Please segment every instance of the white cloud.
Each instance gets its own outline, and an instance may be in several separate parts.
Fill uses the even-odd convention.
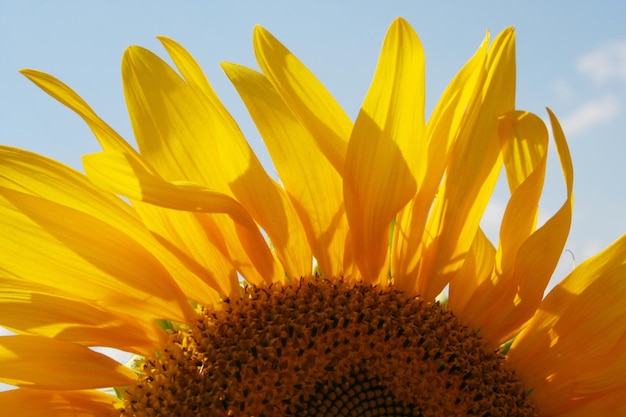
[[[582,74],[587,76],[597,83],[604,83],[614,80],[619,80],[626,81],[626,41],[614,41],[588,53],[580,57],[577,63],[577,70]]]
[[[614,95],[606,95],[606,96],[588,101],[579,107],[570,114],[561,120],[561,122],[565,135],[569,137],[584,133],[593,127],[607,122],[615,118],[618,114],[621,106],[619,101]]]
[[[597,240],[591,240],[584,243],[581,249],[580,258],[581,259],[577,259],[577,263],[579,263],[590,258],[590,257],[594,256],[604,249],[606,245],[602,241],[595,239]]]
[[[565,102],[569,102],[574,100],[578,97],[578,93],[568,80],[564,78],[560,78],[553,83],[552,87],[555,93],[559,99]]]

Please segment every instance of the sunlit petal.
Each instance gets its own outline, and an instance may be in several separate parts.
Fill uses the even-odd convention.
[[[143,161],[132,147],[94,112],[80,96],[66,85],[51,75],[41,72],[29,69],[21,70],[23,74],[53,97],[77,113],[88,125],[105,150],[124,153],[137,164],[144,164],[144,169],[151,170]],[[151,230],[159,234],[171,248],[178,251],[190,247],[205,249],[203,253],[214,252],[214,246],[208,241],[205,233],[199,225],[184,214],[178,214],[143,206],[136,204],[137,213]],[[189,287],[194,285],[196,281],[194,274],[181,274],[184,279],[181,283],[186,294],[193,294],[210,299],[215,298],[208,287],[200,286],[201,290],[189,291]],[[201,276],[207,276],[207,269],[200,263],[195,272]],[[174,230],[181,222],[187,226],[185,233],[180,234],[180,229]],[[177,275],[175,269],[170,271]],[[226,277],[233,274],[225,273]],[[156,216],[158,221],[153,221]],[[230,268],[234,273],[234,269]]]
[[[25,69],[20,72],[57,100],[78,114],[88,125],[105,150],[111,150],[128,153],[135,156],[136,151],[92,110],[90,106],[75,92],[68,86],[59,80],[49,74],[34,70],[29,69]]]
[[[27,284],[21,280],[2,277],[0,281],[0,325],[17,333],[33,334],[81,344],[87,346],[106,346],[137,353],[147,353],[164,342],[166,334],[156,330],[157,325],[140,321],[135,317],[103,310],[95,305],[77,299],[70,294],[66,296],[52,295],[60,290]]]
[[[426,127],[427,151],[416,156],[418,191],[409,204],[397,214],[394,230],[391,272],[396,285],[400,288],[411,291],[419,277],[419,268],[421,260],[422,243],[424,242],[424,230],[433,201],[437,194],[447,163],[450,151],[459,133],[459,126],[462,121],[467,107],[477,92],[484,75],[489,36],[486,36],[481,46],[450,83],[437,104]],[[425,281],[430,278],[424,276]]]
[[[535,389],[534,400],[545,415],[566,414],[589,402],[591,410],[607,402],[611,404],[619,403],[626,386],[623,376],[626,371],[626,313],[623,307],[623,301],[626,296],[626,282],[624,278],[626,271],[626,234],[607,249],[578,266],[569,276],[555,287],[541,304],[536,314],[512,346],[509,356],[512,363],[518,369],[525,384]],[[617,410],[624,410],[623,401]]]
[[[397,213],[414,195],[417,189],[416,178],[416,155],[425,152],[424,133],[424,58],[421,43],[412,29],[403,19],[397,19],[390,28],[384,43],[375,76],[355,124],[347,151],[344,178],[344,196],[347,216],[350,227],[355,260],[365,280],[373,282],[386,273],[383,269],[388,251],[388,242],[391,222]]]
[[[352,123],[341,107],[315,76],[288,50],[275,38],[268,31],[257,25],[254,30],[253,42],[257,61],[261,69],[303,125],[308,129],[320,150],[335,168],[339,174],[343,175],[344,164],[349,139],[352,128]]]
[[[460,123],[454,150],[448,163],[445,179],[436,199],[426,228],[424,248],[415,291],[428,299],[434,298],[445,286],[462,265],[476,234],[484,211],[496,182],[501,166],[500,148],[497,129],[499,115],[514,109],[515,77],[515,59],[514,32],[510,27],[495,38],[488,51],[485,78],[478,82],[476,91]]]
[[[232,64],[221,64],[242,97],[264,140],[280,176],[284,181],[285,188],[294,201],[294,205],[306,230],[313,253],[322,271],[327,274],[345,273],[343,256],[348,228],[343,205],[342,190],[342,179],[321,154],[308,130],[301,125],[270,83],[262,74],[246,68]],[[311,164],[312,159],[319,162]]]
[[[0,410],[11,415],[67,417],[222,415],[313,415],[330,414],[584,416],[625,414],[626,374],[626,236],[576,269],[542,298],[566,242],[572,218],[573,167],[566,141],[555,115],[548,111],[566,188],[565,202],[544,224],[537,226],[548,157],[548,131],[538,116],[515,108],[515,44],[513,28],[506,29],[489,44],[489,32],[472,58],[452,80],[425,123],[424,55],[420,41],[409,24],[399,17],[393,22],[384,41],[374,78],[354,124],[312,73],[268,32],[257,26],[252,40],[261,72],[231,63],[222,66],[243,100],[275,164],[278,180],[269,176],[192,55],[174,40],[160,36],[173,67],[142,47],[129,47],[122,61],[124,92],[139,152],[112,129],[75,92],[54,77],[29,69],[23,74],[86,121],[104,149],[83,158],[85,175],[36,154],[0,145],[0,324],[17,335],[0,338],[0,380],[20,388],[0,394]],[[495,246],[481,227],[494,188],[504,168],[510,193]],[[126,367],[99,353],[101,346],[135,353]],[[113,395],[89,390],[104,388]]]
[[[450,286],[450,308],[458,314],[463,314],[469,323],[482,326],[486,338],[496,346],[510,339],[533,314],[543,296],[543,291],[555,269],[567,237],[571,218],[572,190],[572,180],[571,161],[564,140],[561,139],[560,154],[567,187],[567,200],[559,211],[541,227],[535,231],[547,157],[548,136],[542,121],[536,116],[523,112],[509,113],[501,119],[500,128],[505,165],[512,195],[503,217],[500,235],[500,243],[493,268],[483,280],[454,280]],[[560,135],[558,124],[555,118],[555,135]],[[460,300],[455,299],[460,294]]]
[[[0,262],[11,276],[30,280],[51,288],[58,288],[83,299],[106,300],[106,305],[139,317],[163,318],[183,321],[191,314],[183,296],[160,261],[150,249],[157,251],[158,245],[133,214],[130,208],[120,200],[99,190],[80,174],[60,164],[37,155],[3,146],[0,150],[0,222],[3,232],[0,236]],[[137,305],[142,299],[147,305]]]
[[[234,199],[228,195],[210,190],[203,186],[186,182],[171,183],[142,169],[141,165],[137,164],[125,154],[112,152],[104,152],[96,154],[87,155],[83,159],[86,171],[89,177],[104,188],[132,199],[171,209],[207,213],[221,213],[228,214],[234,223],[237,234],[237,241],[242,244],[250,260],[265,279],[271,281],[278,276],[278,268],[268,247],[256,224],[247,211]],[[212,282],[219,289],[219,282]],[[230,288],[226,294],[232,293]]]
[[[132,47],[125,52],[122,68],[126,98],[135,135],[142,155],[168,181],[192,181],[233,197],[246,206],[247,210],[269,236],[274,248],[288,275],[299,276],[311,271],[310,249],[301,243],[306,240],[296,213],[283,190],[269,177],[260,164],[235,122],[214,94],[208,94],[208,82],[203,83],[201,88],[196,87],[202,75],[192,71],[194,62],[187,62],[183,51],[178,51],[177,61],[185,63],[185,73],[193,77],[191,85],[187,83],[157,56],[142,48]],[[175,48],[175,44],[169,43],[170,49]]]
[[[7,415],[13,416],[18,415],[22,417],[101,417],[109,415],[114,405],[120,403],[115,397],[96,390],[86,391],[57,391],[29,389],[19,389],[0,392],[0,409]]]
[[[129,384],[135,380],[136,376],[134,372],[110,358],[80,345],[37,336],[2,336],[0,340],[0,381],[15,385],[41,389],[63,389],[67,390],[93,388],[101,388]],[[40,372],[45,368],[47,372]]]

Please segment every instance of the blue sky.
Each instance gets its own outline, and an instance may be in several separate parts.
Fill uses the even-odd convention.
[[[38,152],[80,169],[80,156],[99,149],[90,132],[78,117],[43,93],[16,71],[25,67],[48,71],[73,87],[96,111],[128,140],[132,135],[124,103],[119,69],[122,54],[127,45],[138,44],[164,55],[155,35],[166,35],[182,43],[198,59],[216,89],[267,166],[269,162],[254,127],[236,93],[218,66],[221,60],[256,67],[250,38],[254,24],[261,24],[288,46],[322,81],[353,118],[368,88],[386,29],[396,16],[402,16],[412,24],[423,42],[427,60],[427,105],[430,110],[449,80],[477,48],[488,28],[493,34],[510,25],[516,26],[518,71],[517,107],[547,117],[544,108],[548,105],[562,121],[569,142],[575,169],[575,208],[568,248],[579,263],[626,232],[626,24],[626,2],[538,1],[359,1],[286,1],[178,2],[166,1],[110,1],[0,2],[0,142]],[[564,198],[564,183],[553,151],[541,208],[543,221],[560,207]],[[483,223],[490,237],[497,236],[499,220],[508,196],[505,186],[498,186]],[[572,258],[565,254],[555,276],[560,279],[572,268]]]

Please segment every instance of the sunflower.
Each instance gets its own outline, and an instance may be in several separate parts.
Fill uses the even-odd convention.
[[[24,69],[23,74],[86,121],[104,150],[84,157],[84,174],[32,152],[0,146],[0,324],[17,334],[0,338],[0,380],[18,388],[0,393],[0,408],[8,415],[33,416],[583,416],[625,413],[626,359],[626,236],[583,264],[542,297],[566,242],[571,220],[573,173],[568,147],[556,117],[548,111],[567,191],[563,205],[545,224],[537,225],[538,204],[544,182],[549,134],[538,116],[515,108],[515,67],[514,30],[506,29],[490,42],[489,34],[445,90],[427,121],[424,115],[424,55],[418,36],[403,19],[395,20],[388,31],[370,89],[354,123],[307,68],[265,29],[254,28],[254,48],[261,72],[230,63],[221,65],[243,100],[270,153],[281,182],[268,175],[191,55],[172,39],[160,38],[175,69],[147,50],[131,46],[122,57],[123,88],[139,152],[115,132],[69,87],[46,73]],[[480,222],[503,166],[510,192],[496,247],[481,230]],[[127,367],[90,348],[108,346],[135,354]]]

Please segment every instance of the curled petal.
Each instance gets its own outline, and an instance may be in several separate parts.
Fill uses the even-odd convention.
[[[525,386],[534,388],[533,396],[539,410],[543,415],[575,415],[579,408],[592,411],[612,403],[618,406],[614,411],[624,412],[623,394],[626,389],[626,383],[623,377],[626,371],[626,313],[622,303],[626,295],[626,256],[626,234],[605,250],[581,264],[567,277],[552,289],[524,330],[514,343],[509,353],[509,359],[518,372]]]
[[[495,347],[512,338],[534,313],[542,299],[544,290],[555,268],[567,238],[571,220],[573,179],[570,156],[563,137],[560,142],[559,152],[567,189],[567,199],[557,213],[539,228],[535,230],[547,159],[548,135],[543,123],[537,116],[524,112],[511,112],[501,118],[500,131],[506,168],[512,195],[505,212],[501,227],[499,248],[494,260],[493,269],[485,276],[474,279],[455,279],[450,286],[450,309],[463,316],[467,322],[484,330],[483,334]],[[559,135],[558,121],[553,119],[555,136]]]

